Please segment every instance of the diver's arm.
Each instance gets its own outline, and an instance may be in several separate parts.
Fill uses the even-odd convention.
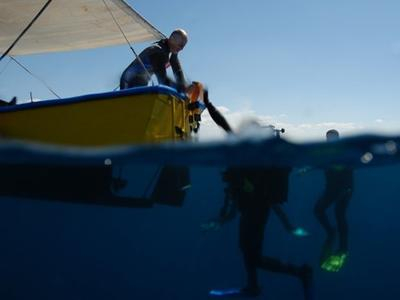
[[[161,84],[169,86],[172,86],[172,81],[169,77],[168,79],[166,68],[166,64],[168,61],[168,57],[164,54],[162,50],[156,48],[149,56],[154,74],[155,74],[160,85]]]
[[[177,54],[171,54],[170,61],[171,67],[173,71],[176,80],[177,86],[177,90],[181,92],[184,91],[185,91],[186,85],[186,83],[183,71]]]
[[[291,233],[294,229],[294,227],[290,222],[288,217],[282,208],[281,205],[277,204],[272,207],[275,213],[286,230]]]
[[[206,106],[209,112],[211,117],[216,124],[222,128],[228,133],[232,133],[232,130],[229,124],[225,118],[223,116],[215,107],[209,100],[208,96],[208,92],[206,89],[204,92],[204,103]]]
[[[233,220],[237,213],[237,206],[230,193],[226,188],[225,191],[224,203],[223,207],[220,210],[218,221],[221,224],[228,222],[232,220]]]
[[[296,227],[291,224],[289,219],[287,215],[279,204],[277,204],[272,207],[273,210],[288,233],[292,234],[298,237],[304,237],[309,235],[309,233],[304,229],[300,227]]]
[[[220,229],[222,225],[234,219],[237,214],[237,206],[227,189],[225,189],[225,193],[224,204],[222,208],[220,210],[219,216],[216,218],[211,219],[211,220],[206,223],[201,225],[201,229],[204,231],[216,231]]]

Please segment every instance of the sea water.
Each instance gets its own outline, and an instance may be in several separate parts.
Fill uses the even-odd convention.
[[[359,299],[400,299],[400,287],[398,283],[400,240],[399,165],[399,137],[359,136],[332,143],[293,144],[278,140],[250,140],[194,144],[135,147],[128,146],[98,150],[64,149],[17,143],[0,145],[0,161],[3,171],[17,166],[78,166],[78,170],[100,166],[111,166],[113,176],[126,180],[126,185],[113,193],[123,197],[146,195],[151,187],[148,183],[159,173],[157,167],[165,164],[189,167],[191,188],[186,188],[182,206],[171,206],[154,203],[149,208],[115,207],[112,202],[105,205],[91,204],[99,194],[88,195],[83,203],[69,203],[69,196],[60,201],[25,195],[14,196],[4,185],[0,205],[0,299],[208,299],[209,289],[240,287],[245,283],[245,274],[238,244],[238,217],[215,231],[204,232],[200,226],[218,215],[224,199],[224,184],[221,173],[227,166],[272,165],[293,167],[290,177],[288,202],[283,206],[292,222],[303,227],[311,234],[307,237],[298,238],[288,234],[272,213],[267,225],[263,253],[297,264],[307,263],[313,266],[316,299],[332,300]],[[354,167],[354,190],[347,212],[349,227],[349,254],[347,262],[339,272],[333,273],[320,270],[319,257],[325,234],[313,214],[313,207],[323,191],[325,182],[323,168],[333,164],[340,164]],[[301,285],[298,280],[289,276],[260,271],[260,283],[264,294],[256,299],[302,299]],[[22,191],[30,177],[42,189],[50,188],[51,180],[43,182],[33,174],[10,173],[1,175],[4,181]],[[65,177],[60,193],[76,188],[73,178]],[[301,172],[305,166],[308,172]],[[90,177],[88,183],[93,184]]]

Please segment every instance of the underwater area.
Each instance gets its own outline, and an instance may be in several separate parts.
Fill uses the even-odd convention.
[[[153,147],[128,147],[95,152],[44,148],[22,144],[5,144],[0,147],[1,188],[0,193],[0,261],[0,299],[209,299],[209,290],[241,287],[245,285],[246,277],[239,245],[239,215],[219,228],[204,231],[204,224],[218,215],[223,204],[226,185],[222,174],[227,167],[263,166],[290,167],[288,198],[282,205],[292,223],[308,230],[309,236],[297,237],[287,232],[273,212],[266,226],[263,253],[297,265],[308,264],[314,269],[314,299],[400,299],[398,279],[400,244],[398,234],[400,227],[398,196],[400,192],[399,177],[400,171],[398,147],[400,139],[396,137],[359,136],[345,139],[332,144],[323,143],[293,144],[280,140],[263,140],[180,145],[161,145]],[[354,188],[346,213],[348,224],[348,258],[339,272],[328,272],[321,269],[319,259],[326,234],[314,215],[314,208],[325,187],[324,169],[332,165],[343,165],[354,169]],[[255,299],[303,299],[300,281],[290,276],[259,270],[259,279],[263,294]],[[170,173],[166,172],[167,187],[156,192],[156,182],[161,176],[160,165],[183,170],[185,180],[189,179],[179,193],[173,192]],[[329,208],[329,218],[334,223],[334,208]]]

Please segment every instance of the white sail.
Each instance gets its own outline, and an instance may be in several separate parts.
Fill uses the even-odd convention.
[[[110,10],[128,39],[132,43],[159,39],[163,37],[161,33],[122,0],[76,0],[53,0],[48,7],[16,45],[9,54],[16,55],[86,49],[127,43],[125,39],[110,13]],[[45,4],[47,0],[0,0],[0,53],[4,53]],[[109,11],[104,3],[108,5]]]

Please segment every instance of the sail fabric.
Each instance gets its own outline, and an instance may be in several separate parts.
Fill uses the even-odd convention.
[[[14,55],[21,55],[39,53],[77,50],[124,44],[126,40],[118,27],[119,25],[129,41],[133,43],[159,39],[165,36],[122,0],[53,0],[42,14],[20,40],[9,54]],[[47,0],[0,0],[0,54],[4,53],[45,4]],[[117,20],[118,25],[114,21],[112,15]]]

